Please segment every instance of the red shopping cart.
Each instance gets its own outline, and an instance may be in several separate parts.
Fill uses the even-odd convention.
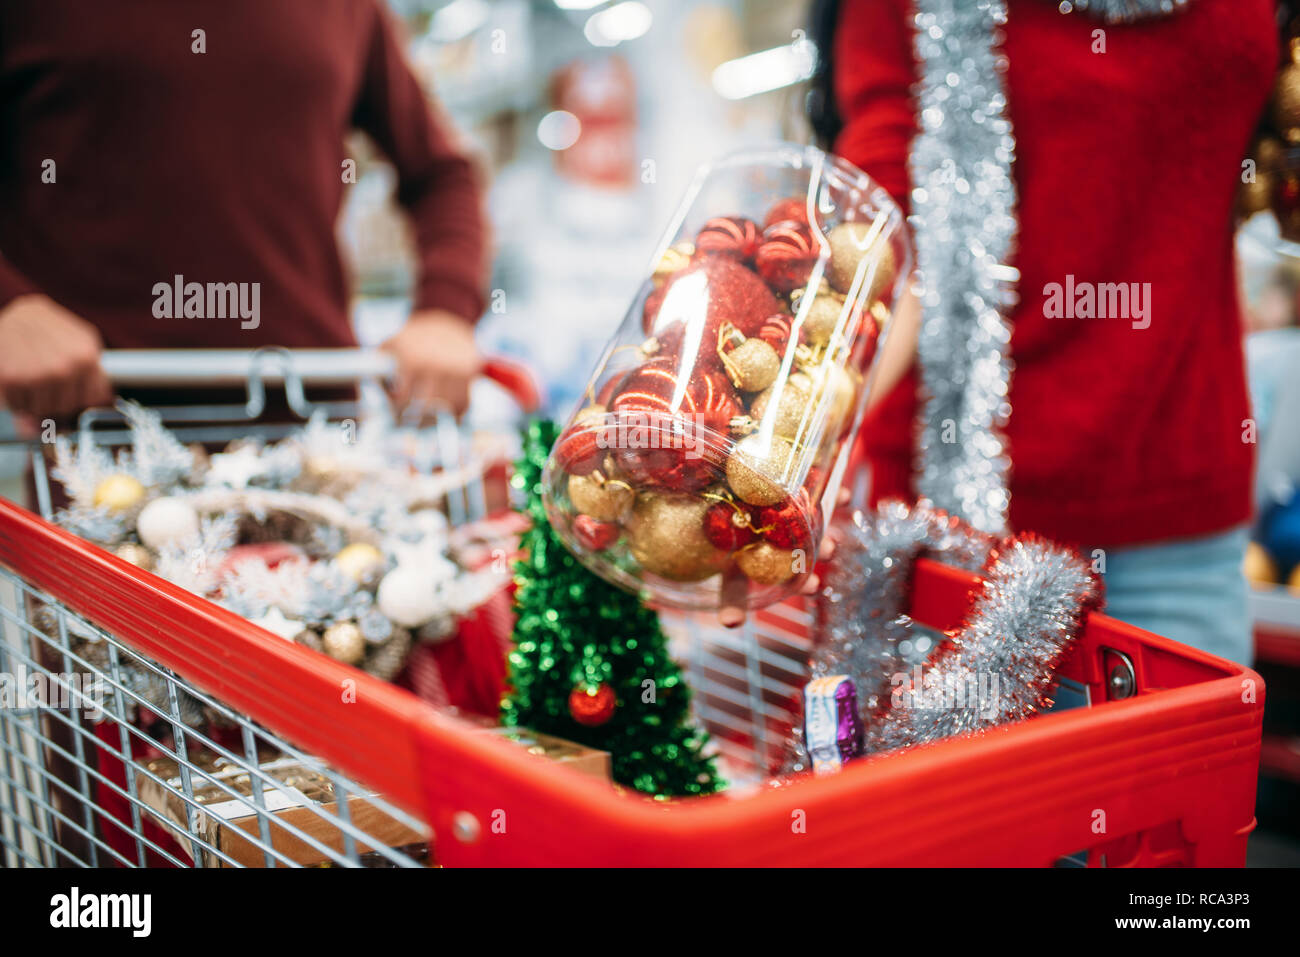
[[[712,735],[731,787],[720,796],[656,803],[544,760],[402,690],[291,644],[8,503],[0,504],[0,605],[6,631],[0,666],[32,668],[66,698],[0,712],[4,759],[0,771],[0,841],[7,864],[345,866],[645,864],[656,865],[1241,865],[1252,827],[1264,689],[1257,675],[1246,669],[1094,613],[1061,674],[1081,705],[983,734],[857,762],[837,774],[772,783],[764,778],[795,715],[788,709],[806,679],[811,615],[797,600],[765,609],[734,633],[687,614],[664,616],[694,692],[696,716]],[[963,619],[979,579],[966,572],[922,561],[915,576],[912,615],[922,624],[943,631]],[[93,688],[74,678],[91,670],[71,653],[73,633],[105,642],[111,667],[91,674]],[[153,706],[124,679],[125,662],[164,685],[168,706]],[[220,718],[221,733],[185,720],[186,701]],[[48,608],[56,628],[36,627],[30,608]],[[103,791],[120,803],[110,816],[95,799]],[[118,762],[121,779],[103,772]]]

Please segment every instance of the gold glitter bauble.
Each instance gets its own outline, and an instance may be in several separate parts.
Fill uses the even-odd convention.
[[[1273,191],[1273,177],[1267,172],[1257,168],[1253,181],[1243,182],[1239,189],[1238,200],[1240,212],[1243,217],[1248,217],[1271,208]]]
[[[776,435],[788,438],[796,437],[802,428],[808,428],[810,423],[805,424],[805,417],[814,398],[813,384],[809,377],[801,373],[795,373],[787,378],[783,384],[767,389],[754,398],[749,410],[749,415],[753,420],[761,422],[766,420],[774,400],[777,406],[771,413],[774,417],[773,429]]]
[[[795,447],[787,440],[778,436],[772,437],[770,448],[759,435],[751,435],[739,441],[727,461],[726,470],[727,482],[733,493],[748,504],[763,506],[779,504],[789,495],[785,486]]]
[[[1256,160],[1257,170],[1271,172],[1281,168],[1285,158],[1285,147],[1276,139],[1272,137],[1264,137],[1257,143],[1253,156]]]
[[[837,293],[829,292],[816,295],[805,316],[801,328],[808,341],[817,345],[824,345],[829,342],[839,324],[844,305],[844,298]],[[796,314],[800,311],[796,305]]]
[[[840,293],[847,293],[851,287],[860,264],[868,257],[879,257],[873,272],[866,302],[870,303],[880,298],[892,287],[897,268],[894,252],[888,241],[879,233],[868,246],[863,246],[871,232],[871,224],[863,222],[842,223],[832,228],[826,236],[832,256],[826,270],[831,286]]]
[[[93,494],[93,504],[113,512],[127,512],[142,502],[146,491],[142,483],[134,477],[126,474],[112,474],[98,483]]]
[[[605,414],[607,413],[606,407],[598,403],[594,403],[578,412],[574,418],[574,424],[588,424],[599,425],[603,423]]]
[[[359,664],[365,657],[366,644],[360,628],[354,622],[341,622],[327,627],[322,636],[322,643],[325,653],[336,660],[351,665]]]
[[[688,242],[681,242],[667,249],[661,257],[653,272],[653,278],[656,284],[663,282],[673,274],[689,265],[694,253],[694,245]]]
[[[385,569],[386,563],[383,553],[372,544],[361,542],[346,545],[334,557],[335,563],[349,578],[360,584],[377,580]]]
[[[568,498],[576,510],[600,521],[612,522],[621,520],[632,506],[636,494],[626,483],[615,480],[600,480],[594,476],[571,475],[568,479]]]
[[[757,338],[749,338],[722,356],[722,362],[733,383],[740,391],[755,392],[768,388],[775,380],[780,370],[781,360],[775,350],[769,343]]]
[[[1275,126],[1281,131],[1284,141],[1291,145],[1300,145],[1300,67],[1297,63],[1297,54],[1300,50],[1300,40],[1292,40],[1290,48],[1291,62],[1278,73],[1275,82],[1273,98],[1273,118]]]
[[[725,554],[714,548],[704,535],[704,516],[712,502],[692,496],[645,492],[638,496],[626,526],[629,550],[644,571],[672,581],[687,582],[700,581],[720,572],[726,562]]]
[[[764,585],[780,585],[795,577],[795,564],[796,556],[794,551],[779,548],[767,542],[759,542],[741,549],[735,556],[736,566],[753,582]]]
[[[857,400],[857,382],[855,373],[841,366],[832,363],[822,366],[816,373],[818,379],[815,398],[820,401],[822,395],[829,393],[830,397],[827,409],[828,422],[824,435],[837,438],[844,423],[853,410]]]
[[[131,564],[146,570],[152,570],[154,563],[153,554],[143,545],[128,542],[117,546],[114,550],[115,555]]]
[[[1244,577],[1250,582],[1258,584],[1271,585],[1278,583],[1279,579],[1279,569],[1269,554],[1262,546],[1255,542],[1248,542],[1243,563]]]

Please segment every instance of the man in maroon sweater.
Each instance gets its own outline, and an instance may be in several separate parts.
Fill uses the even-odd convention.
[[[110,398],[98,361],[101,348],[169,348],[342,347],[355,345],[335,227],[351,163],[343,149],[350,128],[366,131],[397,168],[397,199],[412,218],[419,256],[413,314],[387,347],[398,358],[397,401],[441,399],[462,410],[478,363],[472,324],[483,309],[484,226],[474,170],[433,115],[379,0],[319,0],[277,3],[242,0],[196,5],[157,0],[91,5],[72,0],[6,0],[0,7],[0,388],[11,410],[38,416],[64,415]],[[180,283],[182,289],[239,289],[245,309],[212,308],[212,295],[185,303],[161,292]]]

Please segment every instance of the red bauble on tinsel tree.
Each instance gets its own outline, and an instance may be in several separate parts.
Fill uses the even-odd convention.
[[[750,219],[738,216],[725,216],[708,219],[697,235],[695,246],[697,255],[724,255],[740,260],[752,259],[758,248],[761,237],[761,228]]]
[[[643,328],[647,334],[652,334],[676,321],[691,323],[702,321],[705,328],[704,339],[715,341],[721,326],[729,322],[747,336],[755,335],[765,318],[779,310],[779,302],[759,275],[727,256],[707,256],[674,274],[661,286],[650,293],[646,300],[643,313]]]
[[[584,684],[573,687],[568,699],[568,709],[571,716],[577,723],[586,727],[597,727],[606,723],[613,717],[617,704],[616,696],[613,689],[608,683],[603,682],[594,688]]]
[[[787,293],[805,285],[818,258],[818,248],[813,240],[811,230],[806,223],[790,220],[775,223],[764,230],[762,242],[756,254],[756,268],[760,276],[775,289]]]

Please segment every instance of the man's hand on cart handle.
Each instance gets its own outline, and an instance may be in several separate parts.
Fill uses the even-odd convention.
[[[9,409],[18,417],[20,429],[29,430],[42,419],[73,415],[88,407],[110,403],[114,392],[100,365],[102,341],[96,328],[45,295],[27,294],[13,299],[0,313],[0,390]]]
[[[450,408],[458,417],[465,412],[469,403],[471,381],[480,373],[483,363],[475,342],[473,324],[455,314],[440,310],[427,310],[413,313],[401,330],[380,347],[396,357],[397,367],[390,388],[394,409],[399,414],[411,405],[425,409],[431,415],[440,408]]]

